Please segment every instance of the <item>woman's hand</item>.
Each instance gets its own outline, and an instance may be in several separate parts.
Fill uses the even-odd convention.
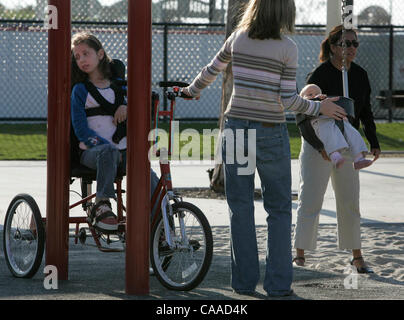
[[[183,87],[185,88],[181,88],[181,97],[185,99],[194,99],[199,100],[200,96],[201,95],[194,97],[192,96],[189,91],[187,87]]]
[[[321,102],[320,113],[328,117],[338,120],[343,120],[347,115],[344,109],[336,104],[332,101],[338,101],[340,97],[334,97],[332,98],[328,98],[322,101]]]
[[[180,90],[181,93],[187,96],[192,97],[190,93],[189,92],[188,88],[186,87],[182,88]]]
[[[126,105],[123,105],[119,106],[115,113],[113,123],[117,126],[119,122],[120,123],[126,120],[127,118],[127,107]]]
[[[327,154],[325,150],[326,149],[322,149],[320,153],[324,160],[328,161],[332,161],[331,160]]]
[[[377,148],[372,148],[370,152],[374,157],[373,162],[377,160],[379,157],[381,153],[381,150]]]

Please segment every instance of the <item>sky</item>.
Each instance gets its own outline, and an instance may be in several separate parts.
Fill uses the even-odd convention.
[[[355,13],[357,14],[367,7],[372,5],[376,5],[384,7],[386,11],[390,13],[390,5],[392,5],[393,11],[393,24],[400,25],[404,25],[403,17],[401,13],[404,8],[404,2],[401,0],[354,0],[355,9]],[[29,5],[36,5],[36,0],[0,0],[0,3],[9,8],[15,8],[16,6],[23,7]],[[111,5],[120,0],[98,0],[101,4],[106,6]],[[321,16],[313,20],[324,20],[324,21],[312,21],[319,23],[325,23],[325,20],[326,19]],[[302,0],[295,0],[297,6],[301,5],[306,1]],[[326,3],[326,0],[317,0],[322,3]],[[152,1],[158,1],[154,0]]]
[[[35,6],[37,2],[36,0],[0,0],[0,3],[4,5],[6,7],[11,8],[18,7],[16,6],[24,7],[28,5],[33,5]],[[111,5],[120,0],[97,0],[103,5]]]

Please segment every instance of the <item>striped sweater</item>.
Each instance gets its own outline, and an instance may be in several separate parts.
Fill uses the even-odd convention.
[[[303,99],[296,93],[296,77],[298,54],[296,44],[290,38],[283,36],[281,40],[258,40],[250,39],[247,32],[238,31],[233,33],[226,41],[221,49],[210,63],[206,66],[202,70],[187,89],[191,96],[198,96],[203,89],[215,80],[219,73],[225,70],[228,64],[232,62],[233,82],[233,92],[225,113],[226,116],[264,122],[279,123],[285,122],[285,109],[298,113],[302,113],[314,116],[318,116],[320,108],[320,103]]]

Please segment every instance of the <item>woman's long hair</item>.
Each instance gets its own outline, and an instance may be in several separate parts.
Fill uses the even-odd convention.
[[[267,39],[281,39],[281,33],[285,32],[292,33],[294,32],[296,9],[294,0],[250,0],[246,5],[243,15],[240,22],[237,27],[237,30],[247,31],[249,38],[262,40]]]
[[[103,47],[101,42],[93,35],[87,32],[81,32],[74,35],[71,42],[72,49],[71,62],[71,66],[72,70],[71,75],[71,87],[78,83],[86,81],[88,78],[88,74],[80,70],[76,62],[73,52],[73,48],[80,44],[84,43],[94,50],[98,53],[100,49],[104,50],[104,57],[100,62],[98,67],[103,76],[108,79],[111,77],[111,70],[110,66],[112,59],[108,56]]]
[[[335,45],[337,43],[341,40],[342,36],[343,25],[339,25],[339,26],[334,27],[330,32],[327,38],[326,38],[322,41],[321,46],[319,58],[320,63],[322,63],[330,59],[332,55],[331,46],[331,45]],[[347,32],[353,32],[357,38],[357,34],[355,30],[351,29],[352,30],[347,30]]]

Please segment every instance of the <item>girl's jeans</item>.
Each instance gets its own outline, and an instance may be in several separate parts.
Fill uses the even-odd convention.
[[[122,155],[122,162],[121,166],[125,168],[126,166],[126,151],[121,151],[109,144],[103,144],[84,151],[81,157],[81,163],[86,166],[97,171],[97,189],[96,194],[97,198],[115,198],[115,194],[114,183],[119,165],[121,160],[121,153]],[[151,170],[151,196],[154,190],[157,186],[159,179],[153,170]]]
[[[254,186],[255,168],[242,173],[239,169],[252,165],[240,164],[240,148],[244,148],[245,155],[249,154],[251,162],[255,162],[257,171],[260,176],[264,207],[267,213],[267,245],[265,277],[263,287],[268,294],[279,295],[290,292],[293,274],[291,247],[291,164],[289,138],[286,124],[277,124],[267,128],[262,122],[232,118],[228,118],[225,123],[225,130],[223,136],[222,155],[225,171],[225,187],[230,216],[231,248],[231,287],[237,291],[254,291],[259,280],[259,262],[254,215]],[[256,143],[251,142],[248,146],[248,128],[255,131]]]

